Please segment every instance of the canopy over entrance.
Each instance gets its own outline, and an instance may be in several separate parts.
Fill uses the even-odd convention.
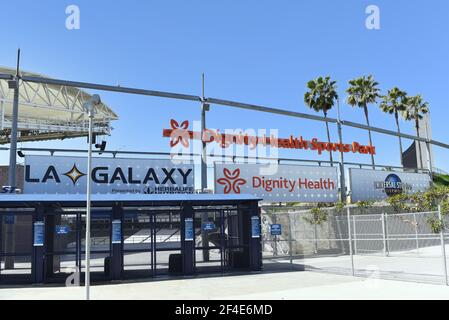
[[[18,126],[19,134],[18,141],[23,142],[71,138],[87,136],[88,132],[88,120],[87,113],[83,104],[91,98],[90,94],[77,88],[60,85],[53,85],[27,82],[21,81],[19,89],[19,117]],[[14,90],[9,88],[8,81],[0,79],[0,144],[8,144],[11,128],[12,111]],[[119,118],[109,107],[102,103],[95,107],[94,132],[100,135],[109,135],[111,131],[111,121]],[[0,73],[15,75],[15,70],[10,68],[0,67]],[[26,72],[21,72],[22,75],[37,77],[45,77],[38,74]]]

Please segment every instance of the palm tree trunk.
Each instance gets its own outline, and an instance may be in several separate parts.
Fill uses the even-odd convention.
[[[364,105],[364,109],[366,120],[367,126],[370,127],[370,125],[368,111],[367,105]],[[369,142],[370,146],[373,146],[372,141],[371,131],[372,130],[368,129],[369,138]],[[375,163],[374,156],[375,155],[371,154],[371,158],[373,170],[375,170]]]
[[[328,142],[330,145],[331,141],[329,127],[329,125],[327,121],[326,122],[326,126]],[[330,160],[332,168],[333,166],[333,155],[331,150],[329,154],[330,156]],[[327,112],[325,111],[323,111],[325,119],[327,119]]]
[[[419,155],[419,162],[421,162],[417,165],[418,169],[423,169],[422,151],[421,150],[421,143],[418,139],[417,144],[418,148],[417,148]],[[416,128],[417,132],[417,137],[420,138],[419,127],[419,120],[417,116],[415,119]]]
[[[402,139],[400,135],[401,134],[399,122],[399,117],[398,112],[399,111],[395,110],[395,116],[397,128],[397,131],[399,135],[398,137],[399,139],[400,157],[401,164],[402,168],[404,166],[403,161],[403,152]]]

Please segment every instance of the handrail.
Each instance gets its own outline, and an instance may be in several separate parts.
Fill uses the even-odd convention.
[[[180,229],[175,229],[177,230],[162,242],[165,243],[167,242],[172,238],[178,233],[180,232]]]

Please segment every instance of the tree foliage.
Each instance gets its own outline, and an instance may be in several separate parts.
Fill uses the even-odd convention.
[[[326,115],[329,110],[334,106],[335,102],[338,98],[338,95],[336,89],[336,81],[332,81],[329,76],[325,77],[320,77],[314,80],[309,81],[307,84],[308,91],[304,94],[304,101],[306,105],[312,109],[317,112],[322,112]]]
[[[407,92],[403,91],[396,87],[388,91],[387,95],[383,96],[379,107],[383,112],[391,114],[397,114],[400,112],[404,112],[407,108]]]
[[[367,76],[363,76],[349,81],[350,86],[347,90],[348,95],[347,100],[348,104],[354,107],[366,108],[366,105],[376,103],[378,98],[382,96],[380,94],[380,90],[378,87],[379,83],[375,81],[372,75]]]
[[[387,201],[394,209],[396,213],[420,212],[431,211],[437,211],[439,206],[443,217],[449,215],[449,186],[438,186],[432,188],[425,192],[420,192],[412,194],[400,194],[390,197]],[[432,230],[432,232],[439,233],[446,227],[444,221],[435,216],[427,218],[427,222]]]
[[[328,217],[328,215],[326,211],[321,208],[317,207],[311,209],[309,214],[303,218],[306,222],[312,225],[317,225],[319,226],[323,224],[327,221]]]

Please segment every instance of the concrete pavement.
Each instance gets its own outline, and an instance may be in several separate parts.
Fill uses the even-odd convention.
[[[92,299],[114,299],[177,300],[185,299],[189,300],[202,299],[224,300],[237,299],[269,299],[273,300],[292,299],[431,299],[449,299],[449,287],[438,285],[354,277],[307,271],[305,272],[293,272],[265,273],[237,276],[195,278],[191,279],[158,280],[136,283],[124,283],[93,286],[91,292]],[[84,298],[84,287],[27,287],[25,288],[0,288],[0,299],[19,299],[32,300],[37,299],[52,300],[65,299],[75,300]]]

